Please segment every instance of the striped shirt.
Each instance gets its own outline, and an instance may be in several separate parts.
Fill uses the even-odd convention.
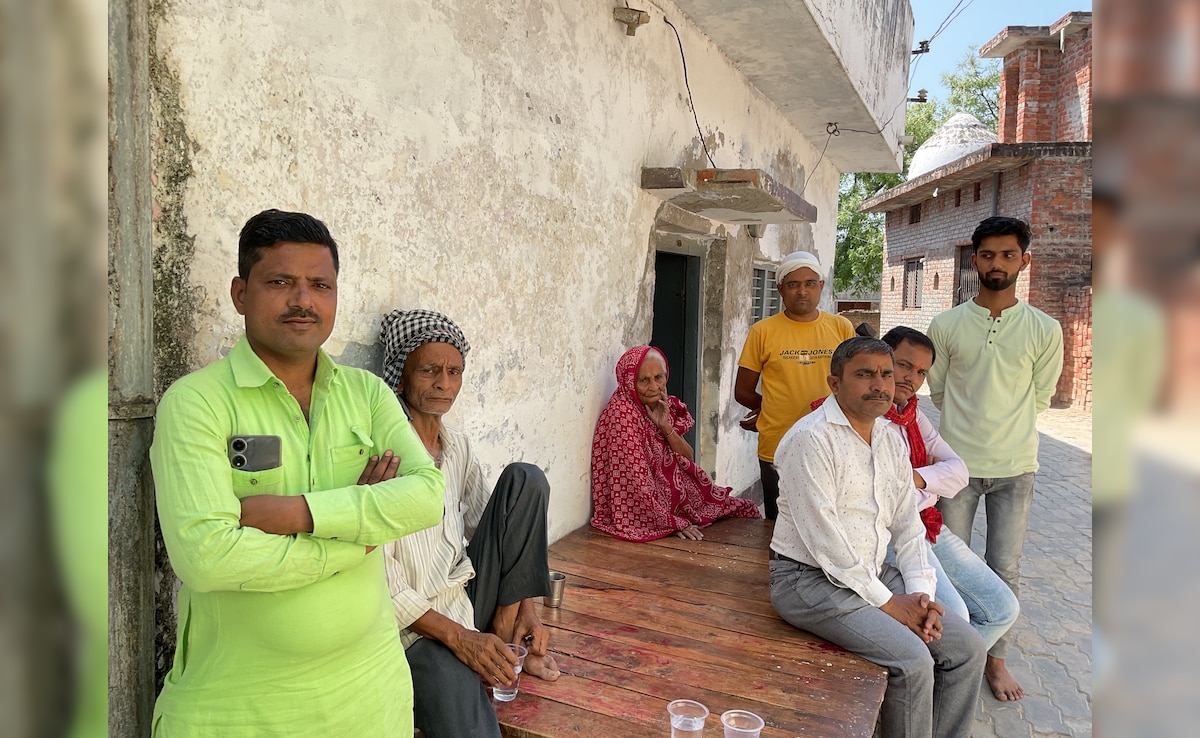
[[[442,472],[446,480],[443,517],[438,525],[406,536],[383,547],[386,576],[403,646],[407,650],[420,636],[407,627],[431,609],[470,630],[475,630],[473,606],[465,591],[465,585],[476,574],[466,551],[468,539],[473,534],[491,495],[491,489],[486,485],[480,465],[466,435],[444,424],[439,435],[443,449]]]

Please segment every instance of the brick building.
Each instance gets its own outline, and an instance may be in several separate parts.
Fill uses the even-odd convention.
[[[1009,26],[980,49],[982,58],[1003,58],[998,141],[973,131],[971,116],[954,116],[917,151],[907,181],[863,203],[863,210],[886,213],[881,305],[881,330],[903,324],[925,331],[935,315],[975,296],[979,281],[970,264],[970,235],[979,221],[994,214],[1020,217],[1031,224],[1033,261],[1018,285],[1018,297],[1059,319],[1064,329],[1065,365],[1054,399],[1055,404],[1091,407],[1091,58],[1091,12],[1074,12],[1047,26]]]

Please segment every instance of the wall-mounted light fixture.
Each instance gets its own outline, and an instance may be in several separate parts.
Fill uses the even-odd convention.
[[[928,102],[927,97],[928,91],[925,89],[919,89],[917,97],[914,98],[912,97],[907,98],[907,102],[918,103],[924,103]]]
[[[613,18],[626,26],[626,35],[630,36],[634,36],[638,27],[645,24],[649,23],[650,19],[649,13],[639,10],[626,7],[617,7],[613,9]]]

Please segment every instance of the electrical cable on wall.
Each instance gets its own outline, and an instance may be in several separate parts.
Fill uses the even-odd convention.
[[[827,139],[819,157],[816,163],[811,167],[808,175],[803,182],[799,195],[802,196],[807,187],[809,181],[823,159],[824,156],[832,137],[840,135],[840,131],[836,122],[831,122],[826,125]]]
[[[685,85],[688,95],[688,99],[692,112],[700,142],[712,168],[716,168],[715,163],[707,147],[701,127],[698,118],[688,79],[686,60],[679,33],[675,26],[664,15],[664,21],[674,32],[679,48],[683,71]]]

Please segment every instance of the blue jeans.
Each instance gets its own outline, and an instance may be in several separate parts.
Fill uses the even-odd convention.
[[[931,547],[936,568],[940,568],[936,596],[941,601],[943,593],[943,578],[949,581],[946,588],[956,591],[969,614],[969,621],[980,634],[989,650],[1007,633],[1019,615],[1019,604],[1016,596],[1004,581],[960,538],[945,526]]]
[[[970,623],[980,635],[988,649],[992,648],[1015,622],[1019,613],[1019,605],[1016,597],[1004,582],[959,538],[944,526],[934,545],[925,542],[928,560],[936,572],[935,600],[951,613]],[[893,546],[889,543],[884,563],[896,567],[896,561]]]
[[[972,528],[980,499],[984,498],[987,527],[987,538],[984,558],[988,565],[1019,598],[1020,582],[1019,565],[1034,493],[1034,472],[1029,472],[1017,476],[1005,478],[986,478],[970,477],[968,485],[954,497],[939,499],[938,508],[942,513],[945,525],[969,547],[971,540]],[[1005,655],[1008,638],[1003,635],[989,651],[989,655],[1002,660]]]

